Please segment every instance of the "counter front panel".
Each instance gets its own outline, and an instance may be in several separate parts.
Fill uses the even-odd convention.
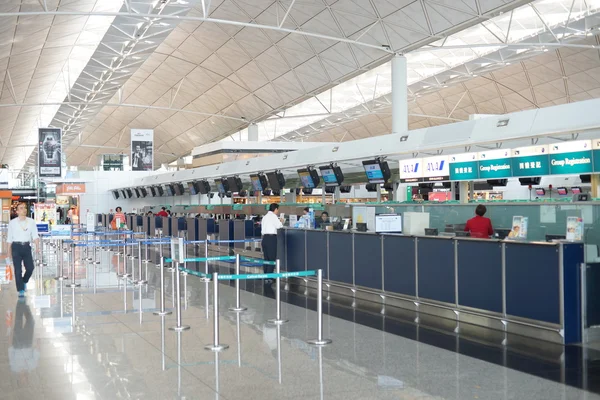
[[[287,247],[287,271],[302,271],[306,270],[306,260],[305,256],[306,242],[306,232],[303,230],[288,230],[287,233],[286,243]]]
[[[416,277],[415,238],[406,236],[383,236],[383,243],[384,282],[384,290],[387,292],[394,292],[400,294],[411,296],[416,296]]]
[[[498,313],[503,313],[502,288],[502,243],[481,241],[459,240],[457,245],[458,257],[458,305],[487,310]]]
[[[335,281],[351,285],[354,285],[353,266],[353,253],[352,249],[353,235],[346,233],[333,231],[335,232],[329,232],[329,279]]]
[[[559,267],[559,255],[558,246],[554,245],[516,243],[506,243],[506,311],[508,315],[542,321],[556,324],[560,324]]]
[[[354,273],[355,285],[379,290],[383,290],[382,281],[382,236],[369,234],[364,235],[356,234],[354,236]]]
[[[306,254],[307,260],[306,264],[308,270],[314,270],[323,269],[323,279],[329,279],[327,262],[328,256],[327,237],[327,233],[323,231],[307,231],[306,242]]]
[[[437,238],[418,238],[418,261],[419,280],[418,293],[419,297],[449,303],[455,303],[455,270],[454,247],[454,240]]]

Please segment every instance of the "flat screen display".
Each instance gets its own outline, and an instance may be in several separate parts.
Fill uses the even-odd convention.
[[[535,189],[536,193],[536,195],[540,196],[544,196],[545,194],[545,189],[541,188],[537,188],[539,189]]]
[[[375,231],[383,233],[387,232],[402,233],[402,215],[390,214],[388,215],[375,215]]]
[[[568,194],[568,189],[565,187],[561,187],[557,188],[557,191],[559,195],[563,196]]]
[[[146,197],[148,196],[148,192],[146,188],[142,187],[139,190],[142,197]]]
[[[267,173],[267,176],[270,187],[273,191],[280,191],[282,188],[281,181],[284,185],[285,184],[285,180],[282,174],[279,172],[273,171],[275,172],[271,172]]]
[[[369,183],[384,183],[384,176],[380,166],[378,163],[374,163],[376,164],[365,164],[364,167]]]
[[[191,195],[196,195],[198,194],[196,190],[195,183],[193,182],[188,182],[188,188]]]
[[[306,170],[299,170],[298,173],[300,179],[303,187],[309,189],[315,188],[315,184],[311,175],[310,171]]]
[[[133,191],[130,189],[126,189],[127,197],[128,198],[133,198]]]
[[[174,195],[183,195],[185,191],[184,187],[182,183],[176,183],[172,185],[173,187]]]
[[[250,175],[251,182],[252,186],[252,188],[254,191],[258,191],[262,192],[265,188],[262,187],[261,181],[259,176],[257,175]]]
[[[580,194],[582,192],[581,187],[572,187],[571,190],[573,194]]]
[[[338,183],[337,178],[333,169],[331,168],[321,168],[321,173],[324,183],[329,186],[332,185],[338,185]]]
[[[198,181],[197,183],[196,181],[197,191],[201,194],[206,194],[210,193],[211,188],[209,182],[207,181]]]
[[[120,197],[123,199],[127,198],[127,195],[125,190],[120,190],[119,193],[120,193]]]
[[[237,177],[233,176],[231,177],[227,177],[227,181],[228,191],[234,192],[238,192],[242,190],[241,184],[241,180]]]
[[[164,188],[166,196],[174,196],[174,192],[173,187],[169,184],[168,184],[164,186]]]
[[[224,193],[226,192],[222,179],[215,179],[215,185],[217,189],[218,193]]]
[[[158,194],[155,187],[151,186],[149,187],[148,187],[150,195],[153,197],[159,196],[158,195]]]
[[[113,198],[115,199],[119,199],[120,195],[119,196],[119,191],[115,190],[113,192],[112,190]]]

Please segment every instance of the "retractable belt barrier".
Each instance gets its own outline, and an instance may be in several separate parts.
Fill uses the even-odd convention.
[[[218,280],[242,280],[265,279],[287,278],[294,277],[316,276],[317,272],[315,269],[310,271],[300,271],[292,272],[274,273],[252,274],[218,274]],[[213,275],[185,268],[180,266],[179,270],[193,276],[197,276],[203,278],[213,279]]]
[[[263,240],[261,239],[246,239],[242,240],[209,240],[206,242],[211,243],[244,243],[259,242]]]

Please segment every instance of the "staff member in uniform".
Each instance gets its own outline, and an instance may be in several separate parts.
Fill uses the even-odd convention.
[[[269,211],[262,219],[261,223],[262,245],[264,260],[269,261],[276,261],[277,257],[277,230],[283,227],[283,225],[279,217],[279,204],[274,203],[269,206]],[[264,273],[272,273],[274,270],[274,265],[263,265]],[[265,284],[272,283],[272,279],[266,279]]]
[[[470,236],[474,238],[482,238],[489,239],[494,233],[493,227],[490,219],[485,217],[484,216],[487,210],[485,206],[481,204],[477,206],[475,211],[476,215],[472,218],[468,220],[463,231],[470,232]]]
[[[13,261],[15,281],[19,297],[24,297],[25,293],[25,286],[28,282],[34,270],[31,242],[35,242],[35,246],[39,246],[39,237],[36,224],[33,219],[26,217],[27,211],[27,207],[25,203],[19,203],[17,206],[17,213],[18,217],[10,221],[8,225],[7,243],[9,244],[8,249],[8,259]],[[22,268],[23,263],[25,267],[25,274],[23,277]]]

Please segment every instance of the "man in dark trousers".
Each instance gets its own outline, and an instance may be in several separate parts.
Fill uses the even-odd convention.
[[[269,206],[269,212],[263,217],[261,222],[262,244],[263,253],[265,261],[276,261],[277,257],[277,230],[283,227],[283,225],[279,217],[279,204],[274,203]],[[270,265],[264,264],[264,273],[272,273],[274,270],[274,266]],[[265,284],[269,284],[272,283],[272,279],[265,280]]]

